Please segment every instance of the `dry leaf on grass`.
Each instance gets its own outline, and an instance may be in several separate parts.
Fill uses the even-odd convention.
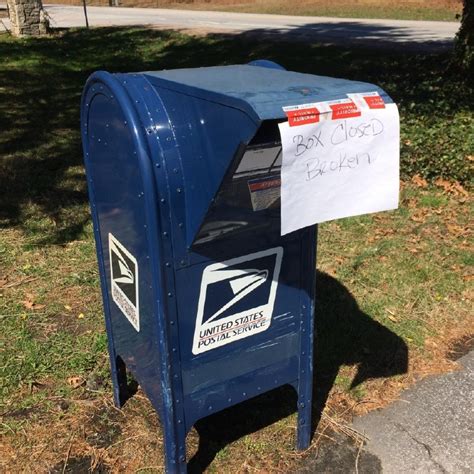
[[[453,192],[455,194],[462,195],[466,197],[470,196],[469,195],[469,192],[459,183],[458,182],[454,182],[452,186]]]
[[[80,377],[76,376],[72,376],[67,379],[67,383],[74,389],[78,388],[79,387],[84,384],[84,379]]]
[[[463,187],[458,181],[451,182],[442,178],[438,178],[435,182],[435,185],[442,188],[446,193],[450,193],[456,196],[462,196],[469,197],[469,192],[463,188]]]
[[[28,293],[24,296],[26,296],[25,300],[22,301],[23,306],[27,309],[30,310],[39,310],[45,308],[45,304],[38,304],[34,302],[34,296]]]
[[[421,177],[421,176],[417,174],[412,177],[411,182],[418,187],[425,188],[428,186],[427,180]]]
[[[446,224],[446,226],[448,230],[449,233],[456,235],[461,236],[468,233],[468,229],[465,228],[461,226],[453,224]]]

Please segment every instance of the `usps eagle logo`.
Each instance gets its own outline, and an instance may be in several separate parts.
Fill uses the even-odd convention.
[[[109,250],[111,279],[111,290],[112,298],[121,311],[137,331],[140,331],[139,310],[138,283],[138,266],[136,258],[109,232]]]
[[[264,331],[270,327],[283,254],[283,247],[278,247],[262,251],[207,266],[204,270],[202,276],[195,331],[193,342],[193,354],[199,354]]]

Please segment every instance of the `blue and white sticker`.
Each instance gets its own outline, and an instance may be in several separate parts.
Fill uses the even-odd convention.
[[[139,300],[138,287],[138,266],[136,258],[109,232],[109,249],[111,280],[111,289],[112,299],[138,333],[140,330]]]
[[[192,352],[196,355],[262,332],[270,327],[276,295],[283,252],[282,246],[270,249],[209,265],[204,269],[202,277]]]

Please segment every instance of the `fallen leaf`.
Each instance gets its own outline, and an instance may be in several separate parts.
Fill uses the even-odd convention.
[[[388,228],[386,229],[377,229],[375,230],[375,234],[378,236],[383,236],[392,235],[396,232],[392,229]]]
[[[466,233],[466,229],[458,225],[452,224],[446,224],[446,226],[449,232],[455,235],[456,235],[460,236],[465,234]]]
[[[26,309],[33,309],[34,305],[34,302],[27,300],[26,300],[22,301],[22,302]]]
[[[452,188],[455,194],[456,194],[456,192],[463,195],[464,196],[468,197],[469,196],[469,192],[459,183],[458,182],[455,182],[452,184]]]
[[[64,308],[69,311],[73,310],[71,309],[73,308],[69,305],[64,305]]]
[[[446,190],[449,190],[451,183],[448,181],[442,178],[439,178],[434,182],[436,186],[440,187]]]
[[[78,388],[79,387],[84,383],[84,379],[80,377],[76,376],[72,376],[67,379],[67,383],[74,389]]]
[[[78,319],[82,319],[86,316],[82,313],[81,313],[78,315]]]
[[[428,185],[427,181],[419,175],[417,174],[418,175],[414,175],[411,180],[413,184],[415,184],[417,187],[426,188]]]
[[[45,304],[38,304],[34,302],[34,296],[30,294],[26,293],[26,299],[22,301],[23,305],[26,309],[33,310],[37,310],[45,308]]]
[[[452,182],[446,180],[442,178],[438,178],[435,182],[435,185],[444,189],[445,192],[453,194],[457,196],[461,195],[466,197],[470,195],[469,194],[460,183],[456,181]]]

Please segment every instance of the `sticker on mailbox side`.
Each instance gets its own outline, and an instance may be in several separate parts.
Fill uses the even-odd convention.
[[[138,333],[140,329],[139,306],[138,283],[138,266],[136,258],[109,232],[109,250],[111,278],[111,292],[113,300]]]
[[[259,178],[248,181],[248,186],[253,210],[258,211],[270,208],[277,203],[280,198],[280,194],[281,180],[279,174],[274,176],[266,176],[262,178]]]
[[[192,352],[196,355],[267,330],[270,326],[276,294],[283,253],[283,247],[277,247],[221,262],[209,265],[204,269],[202,277]]]

